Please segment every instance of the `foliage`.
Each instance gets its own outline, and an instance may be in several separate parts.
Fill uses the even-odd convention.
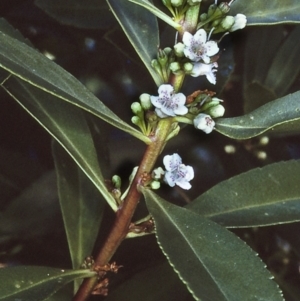
[[[300,298],[298,268],[300,245],[290,229],[299,230],[300,180],[299,143],[300,125],[298,44],[300,6],[296,0],[267,2],[239,0],[223,3],[217,1],[167,0],[85,1],[60,1],[38,0],[25,4],[46,21],[38,26],[34,17],[29,17],[27,31],[15,20],[12,11],[26,15],[15,3],[10,12],[4,12],[0,24],[0,69],[2,96],[8,105],[14,100],[52,137],[47,149],[53,156],[50,166],[56,168],[29,186],[47,170],[38,160],[34,162],[18,153],[13,156],[0,149],[2,154],[0,225],[0,281],[0,300],[120,300],[191,300],[238,301],[242,300],[293,301]],[[43,42],[30,34],[56,26],[55,38]],[[74,58],[84,52],[79,41],[86,46],[84,62],[72,70]],[[15,121],[19,131],[27,123]],[[12,133],[13,138],[19,151],[19,138]],[[60,42],[57,32],[64,38]]]

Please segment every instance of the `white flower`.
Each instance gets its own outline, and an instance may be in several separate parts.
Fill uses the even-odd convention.
[[[161,167],[157,167],[159,168],[154,169],[152,173],[152,178],[157,180],[162,178],[162,177],[165,173],[165,172]]]
[[[163,160],[164,166],[165,164],[166,171],[164,179],[167,184],[172,187],[176,186],[175,185],[175,184],[184,189],[190,189],[192,185],[188,182],[194,178],[194,172],[193,167],[182,164],[182,161],[180,156],[176,153],[172,154],[174,155],[166,155]]]
[[[203,131],[207,134],[211,133],[213,131],[215,124],[214,120],[209,115],[202,113],[201,113],[197,115],[193,122],[194,122],[195,129],[196,128]]]
[[[214,55],[219,51],[219,47],[215,41],[207,41],[207,34],[205,30],[204,29],[200,29],[195,33],[194,37],[191,33],[187,32],[184,33],[182,41],[185,46],[184,49],[184,53],[186,57],[195,62],[202,60],[206,63],[210,63],[210,57]]]
[[[174,89],[171,85],[168,84],[164,84],[160,86],[158,90],[159,96],[151,96],[150,98],[152,103],[156,108],[156,112],[159,117],[163,118],[169,116],[184,115],[188,112],[188,108],[185,105],[186,101],[186,97],[183,93],[179,93],[175,94]]]
[[[213,84],[216,84],[216,74],[218,65],[216,61],[211,64],[195,63],[193,67],[193,69],[190,75],[194,77],[199,77],[197,76],[205,75],[208,81]]]
[[[246,25],[247,21],[246,16],[242,14],[237,14],[234,18],[234,23],[232,27],[231,27],[229,31],[231,32],[235,31],[239,29],[243,29]]]

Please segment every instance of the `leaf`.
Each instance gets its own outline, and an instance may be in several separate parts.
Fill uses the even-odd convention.
[[[270,25],[286,23],[300,23],[300,4],[298,0],[284,0],[286,1],[278,0],[269,1],[259,0],[253,0],[250,2],[247,0],[235,0],[231,6],[230,14],[233,15],[240,13],[246,15],[247,19],[247,26],[252,25]]]
[[[282,96],[287,93],[290,87],[298,76],[300,69],[300,64],[298,64],[300,50],[300,46],[298,42],[298,38],[300,34],[300,26],[295,26],[295,27],[288,36],[283,43],[276,52],[276,55],[268,72],[267,76],[265,80],[264,85],[270,88],[273,88],[277,96]]]
[[[99,165],[97,155],[88,125],[87,124],[83,112],[81,109],[66,102],[64,102],[50,94],[43,91],[17,78],[10,77],[5,83],[5,90],[33,117],[61,144],[73,159],[95,185],[101,193],[113,210],[118,210],[115,201],[107,190]]]
[[[106,28],[114,24],[114,19],[112,15],[109,11],[108,7],[105,1],[93,0],[85,0],[84,2],[80,0],[35,0],[35,4],[49,15],[59,21],[60,23],[77,27],[82,28],[95,29],[102,28]]]
[[[190,203],[186,208],[198,214],[211,219],[219,224],[228,227],[253,227],[295,222],[300,220],[300,160],[293,161],[281,162],[272,164],[259,168],[253,169],[224,181],[216,185]]]
[[[91,255],[103,215],[104,203],[101,199],[99,193],[93,184],[79,168],[64,149],[59,144],[54,141],[53,146],[53,152],[57,174],[58,184],[58,191],[61,209],[65,227],[73,268],[78,269],[86,257]]]
[[[167,262],[165,262],[137,273],[108,294],[105,300],[108,301],[131,301],[135,300],[152,301],[162,300],[165,301],[183,301],[189,294],[185,287],[176,274]]]
[[[291,131],[299,133],[300,130],[297,123],[300,118],[300,104],[299,100],[300,96],[300,91],[298,91],[268,103],[262,106],[250,113],[239,117],[229,118],[221,118],[216,120],[216,130],[222,134],[231,138],[238,139],[248,139],[259,135],[269,130],[275,132],[279,132],[283,130],[287,131]]]
[[[89,270],[64,270],[46,267],[24,266],[19,266],[15,267],[9,267],[0,269],[0,281],[1,285],[0,296],[0,300],[9,301],[14,301],[18,300],[27,301],[41,301],[46,299],[68,283],[76,279],[92,277],[96,275],[96,273]]]
[[[181,28],[181,25],[173,20],[170,16],[166,15],[165,13],[160,10],[155,6],[148,0],[129,0],[129,1],[141,6],[150,11],[151,13],[159,18],[165,22],[169,25],[178,30],[179,29]]]
[[[157,47],[160,45],[158,31],[158,26],[156,17],[143,8],[139,6],[128,1],[108,0],[108,3],[113,13],[120,24],[127,37],[148,70],[156,84],[158,86],[162,84],[161,79],[152,67],[151,62],[157,55]]]
[[[276,283],[270,280],[272,276],[265,268],[263,263],[249,247],[232,233],[221,226],[186,209],[179,207],[167,202],[150,190],[142,189],[143,193],[145,197],[147,206],[155,221],[157,240],[170,263],[191,292],[196,300],[207,301],[255,301],[253,300],[266,301],[282,301],[283,299]]]
[[[149,142],[149,138],[145,136],[141,133],[123,121],[90,92],[89,90],[70,74],[43,55],[27,45],[5,34],[0,33],[0,67],[4,69],[32,85],[44,91],[91,113],[104,120],[114,126],[126,132],[147,143]]]

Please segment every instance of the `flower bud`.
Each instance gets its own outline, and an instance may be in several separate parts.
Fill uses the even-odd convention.
[[[150,98],[150,94],[144,93],[142,94],[141,94],[139,98],[141,103],[141,105],[144,110],[149,110],[152,106],[151,100]]]
[[[224,30],[225,31],[229,30],[233,25],[235,22],[235,18],[232,16],[226,16],[222,21],[220,25],[221,25]]]
[[[207,13],[202,13],[200,16],[199,21],[202,22],[206,20],[208,18]]]
[[[136,125],[139,125],[141,121],[139,117],[138,116],[134,116],[131,118],[131,122]]]
[[[131,109],[134,114],[138,115],[143,112],[143,110],[141,104],[138,102],[133,102],[131,106]]]
[[[227,2],[224,2],[220,3],[218,7],[223,14],[227,14],[230,10],[230,6]]]
[[[181,71],[181,68],[179,63],[177,62],[172,62],[169,67],[171,71],[175,74]]]
[[[168,56],[165,52],[164,50],[160,49],[159,48],[157,55],[158,63],[159,61],[160,66],[165,67],[168,62]]]
[[[242,14],[237,14],[234,18],[234,23],[232,27],[231,27],[229,31],[231,32],[235,31],[239,29],[243,29],[246,25],[247,21],[246,16]]]
[[[174,51],[176,56],[179,57],[184,57],[184,51],[185,45],[182,43],[180,42],[174,45]]]
[[[215,124],[215,123],[211,117],[212,116],[210,116],[206,114],[201,113],[197,115],[193,122],[195,127],[196,128],[203,131],[207,134],[211,133],[213,131]]]
[[[211,4],[213,5],[210,5],[207,13],[208,17],[210,17],[216,12],[217,6],[216,4]]]
[[[151,178],[158,180],[162,178],[165,173],[165,172],[161,167],[157,167],[159,168],[154,169],[151,176],[153,177]]]
[[[121,179],[118,175],[114,175],[112,178],[112,182],[115,188],[120,189],[121,185]]]
[[[155,190],[159,189],[161,184],[160,183],[159,181],[152,181],[150,185],[153,190]]]
[[[183,69],[187,74],[190,74],[192,71],[194,67],[194,65],[192,63],[188,62],[184,64]]]
[[[173,7],[178,7],[182,5],[183,4],[183,0],[171,0],[171,3]]]
[[[223,116],[225,112],[225,108],[220,104],[217,105],[212,107],[208,110],[205,112],[207,113],[213,118],[223,117],[221,116]]]

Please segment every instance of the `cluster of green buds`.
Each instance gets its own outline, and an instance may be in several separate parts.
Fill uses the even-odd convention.
[[[152,66],[156,72],[161,78],[164,83],[168,82],[169,77],[171,68],[170,66],[174,63],[175,59],[174,51],[169,47],[167,47],[163,49],[159,49],[157,55],[157,59],[153,59],[151,63]]]
[[[200,113],[204,113],[209,115],[213,118],[218,118],[223,116],[225,112],[225,109],[221,103],[224,101],[216,97],[213,97],[215,93],[206,90],[204,91],[198,91],[194,92],[190,97],[189,95],[187,102],[188,102],[187,106],[189,110],[189,114],[190,113],[194,115],[198,115]]]
[[[131,119],[132,123],[138,126],[144,135],[149,136],[153,131],[156,127],[158,120],[157,116],[153,110],[152,111],[153,106],[151,102],[151,96],[146,93],[142,93],[139,98],[140,102],[133,102],[131,106],[131,109],[134,114],[134,115]]]
[[[231,4],[235,1],[233,0],[228,3],[227,2],[223,2],[218,5],[216,3],[211,5],[210,6],[207,12],[200,15],[200,21],[197,26],[197,29],[202,28],[208,31],[214,28],[214,34],[224,32],[232,32],[245,27],[247,22],[245,15],[241,14],[237,14],[235,17],[226,15],[229,13]]]

